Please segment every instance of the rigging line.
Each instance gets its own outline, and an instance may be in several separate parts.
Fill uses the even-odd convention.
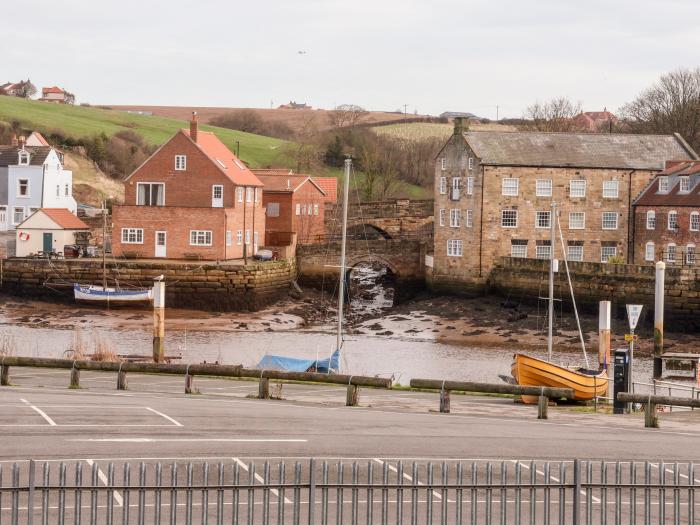
[[[367,226],[364,219],[362,204],[360,197],[359,186],[356,174],[355,173],[354,164],[351,168],[354,176],[354,187],[356,195],[362,228],[364,238],[365,246],[367,254],[372,261],[373,257],[370,251],[369,246],[367,235],[366,226]]]
[[[573,306],[577,325],[582,349],[586,366],[586,369],[589,369],[589,363],[585,346],[585,344],[579,318],[572,284],[568,264],[562,231],[560,221],[557,220],[557,222],[562,249],[564,262]]]

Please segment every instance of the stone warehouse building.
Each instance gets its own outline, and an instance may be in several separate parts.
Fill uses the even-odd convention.
[[[636,264],[651,264],[662,259],[668,264],[696,265],[696,249],[700,242],[700,175],[700,160],[690,162],[669,162],[666,169],[657,176],[634,202],[634,232],[633,259]]]
[[[569,260],[606,262],[611,257],[631,261],[631,237],[629,227],[633,200],[670,159],[691,160],[699,157],[679,135],[657,136],[612,134],[470,131],[457,119],[454,133],[437,156],[435,180],[435,221],[434,252],[429,281],[434,288],[464,293],[477,292],[482,288],[497,259],[503,256],[539,258],[550,258],[550,237],[551,205],[554,200],[559,207],[559,218]],[[561,247],[555,246],[555,256],[561,257]]]

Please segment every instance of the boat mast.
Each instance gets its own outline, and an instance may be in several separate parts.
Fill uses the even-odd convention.
[[[103,292],[107,290],[106,264],[106,230],[107,218],[106,214],[107,210],[106,205],[106,198],[103,198],[103,208],[102,212],[103,218],[103,236],[102,243],[103,241],[102,258],[103,280]]]
[[[349,184],[352,161],[348,156],[345,161],[343,195],[342,220],[342,234],[340,264],[338,303],[337,334],[336,350],[340,350],[342,342],[342,327],[344,303],[345,287],[346,249],[347,225],[348,210]]]
[[[556,238],[555,237],[556,208],[557,208],[556,202],[552,202],[551,206],[550,229],[550,256],[549,279],[548,315],[548,336],[547,341],[548,361],[552,361],[553,322],[554,306],[554,271],[555,259],[554,255]]]

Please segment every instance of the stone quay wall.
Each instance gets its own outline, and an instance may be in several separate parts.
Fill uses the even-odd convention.
[[[270,305],[288,294],[291,281],[296,278],[296,265],[294,260],[247,264],[247,266],[227,264],[132,261],[120,261],[118,267],[109,263],[107,268],[108,286],[114,286],[115,280],[123,287],[136,286],[151,287],[155,276],[164,275],[166,284],[166,306],[213,311],[255,311]],[[14,258],[1,261],[0,292],[31,298],[73,301],[72,283],[102,285],[102,265],[100,259],[78,259],[51,261],[43,259],[26,259]]]

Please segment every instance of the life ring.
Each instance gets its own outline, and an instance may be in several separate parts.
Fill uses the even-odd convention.
[[[19,235],[19,239],[23,241],[25,241],[29,240],[30,236],[30,234],[25,232],[21,232]]]

